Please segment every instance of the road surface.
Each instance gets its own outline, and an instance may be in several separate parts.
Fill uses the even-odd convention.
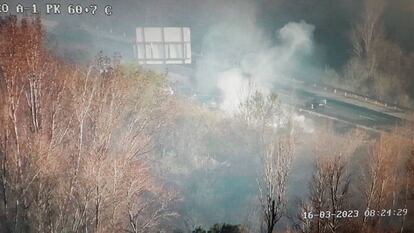
[[[314,85],[310,85],[298,80],[284,80],[274,84],[273,91],[279,95],[283,103],[295,106],[299,110],[305,113],[319,117],[323,117],[352,125],[358,127],[379,132],[384,131],[389,131],[409,118],[411,114],[410,112],[391,105],[387,106],[380,102],[375,100],[363,98],[360,96],[357,98],[352,98],[350,93],[346,95],[343,90],[333,91],[326,88]],[[169,75],[176,81],[181,79],[185,79],[184,83],[190,82],[194,73],[193,67],[189,66],[185,67],[181,66],[169,66],[167,70]],[[321,99],[326,100],[326,105],[312,109],[309,105],[316,99]],[[166,67],[157,67],[159,71],[165,72]],[[201,96],[195,91],[186,91],[187,96],[189,92]],[[209,97],[202,96],[204,102]]]

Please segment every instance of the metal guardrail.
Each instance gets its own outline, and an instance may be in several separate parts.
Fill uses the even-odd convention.
[[[332,93],[338,96],[344,97],[371,104],[381,107],[386,108],[390,110],[404,112],[413,112],[411,109],[387,102],[379,100],[366,96],[361,95],[351,91],[345,89],[333,87],[329,86],[319,85],[315,83],[305,83],[305,85],[310,86],[318,90],[322,90],[326,92]]]

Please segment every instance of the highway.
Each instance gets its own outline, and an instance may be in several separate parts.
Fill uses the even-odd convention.
[[[274,84],[274,90],[280,97],[283,102],[294,106],[299,110],[318,117],[324,117],[356,126],[365,128],[376,131],[388,131],[402,122],[411,118],[412,111],[387,104],[377,100],[367,98],[344,90],[307,83],[297,80],[284,80]],[[190,83],[194,75],[194,66],[177,66],[157,67],[146,67],[157,70],[163,73],[167,73],[171,76],[175,76],[174,81],[184,80],[183,83]],[[86,30],[98,38],[104,38],[115,43],[121,43],[129,46],[133,38],[127,38],[126,35],[122,36],[87,27]],[[314,102],[317,99],[326,99],[326,106],[310,109],[309,103]],[[57,22],[52,22],[46,25],[49,29],[54,27]],[[185,94],[199,94],[194,91]],[[185,87],[191,89],[191,87]]]
[[[283,102],[296,106],[299,111],[303,112],[315,117],[324,117],[333,120],[374,131],[388,131],[402,123],[402,119],[396,117],[385,113],[351,104],[322,96],[318,96],[311,93],[301,91],[299,92],[294,92],[293,96],[289,95],[280,94],[280,97]],[[326,105],[312,109],[308,104],[314,102],[315,99],[326,99]]]
[[[280,80],[273,85],[273,91],[280,96],[281,103],[296,107],[297,110],[312,117],[325,118],[347,124],[356,127],[377,132],[386,132],[391,130],[406,120],[410,119],[412,112],[409,110],[366,97],[340,89],[311,84],[298,80],[289,80]],[[181,83],[190,83],[194,75],[194,69],[190,66],[167,66],[169,68],[153,66],[148,66],[148,68],[157,70],[163,74],[168,69],[168,75],[175,81],[180,82],[180,80],[185,80]],[[197,96],[202,103],[216,98],[198,93],[191,87],[185,86],[185,95]],[[315,102],[315,100],[326,100],[326,104],[320,107],[311,108],[310,104]]]

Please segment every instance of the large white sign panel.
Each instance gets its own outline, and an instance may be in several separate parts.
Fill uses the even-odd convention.
[[[186,27],[138,27],[136,30],[136,43],[134,47],[134,52],[139,64],[191,64],[191,35],[190,28]]]

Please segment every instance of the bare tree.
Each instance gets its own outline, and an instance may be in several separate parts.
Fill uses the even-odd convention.
[[[366,136],[363,132],[357,131],[352,131],[344,135],[341,135],[333,131],[328,129],[320,139],[319,137],[321,143],[316,147],[316,152],[319,157],[319,165],[316,165],[316,169],[323,173],[326,178],[328,202],[328,209],[330,209],[331,213],[335,213],[339,210],[350,209],[350,193],[349,188],[351,180],[351,176],[349,164],[350,159],[354,154],[357,148],[365,142]],[[327,222],[328,229],[332,232],[337,232],[344,227],[344,224],[349,224],[349,222],[338,220],[335,214]]]
[[[257,91],[252,91],[248,96],[247,100],[240,105],[240,118],[249,126],[256,130],[261,156],[262,166],[258,180],[258,195],[261,207],[262,217],[261,229],[265,232],[270,233],[274,231],[276,224],[281,218],[285,214],[287,201],[286,191],[288,183],[288,179],[294,152],[294,137],[291,119],[288,114],[284,113],[281,108],[277,95],[273,94],[266,96]]]
[[[336,215],[338,211],[346,209],[350,206],[350,183],[351,181],[349,160],[355,151],[364,141],[365,135],[359,132],[351,132],[344,135],[336,132],[332,129],[332,126],[328,126],[327,129],[317,131],[314,144],[315,146],[313,150],[315,155],[314,168],[313,174],[309,184],[309,196],[307,199],[300,201],[299,206],[302,212],[297,215],[298,222],[295,229],[300,232],[315,232],[319,233],[328,232],[340,232],[348,222]],[[318,216],[323,212],[323,217]]]
[[[314,229],[315,225],[313,220],[312,219],[308,217],[307,213],[312,213],[313,208],[312,204],[308,201],[300,200],[298,200],[296,204],[298,209],[298,213],[292,217],[297,219],[292,219],[293,223],[293,228],[295,232],[306,233],[310,233],[315,232]],[[319,223],[316,227],[320,227]]]
[[[53,58],[44,47],[43,34],[39,18],[19,21],[14,17],[8,17],[0,26],[0,55],[8,58],[0,60],[0,168],[0,192],[1,202],[0,231],[13,232],[118,232],[124,229],[131,230],[129,208],[133,202],[135,214],[138,224],[149,223],[147,230],[157,228],[165,218],[173,215],[169,208],[177,193],[162,187],[162,183],[151,176],[148,159],[153,153],[153,139],[168,119],[167,115],[173,110],[168,107],[169,96],[161,90],[165,89],[163,78],[144,71],[125,71],[113,64],[110,72],[101,73],[95,64],[88,68],[71,66],[60,62]],[[150,200],[152,208],[144,208],[146,200]]]
[[[385,203],[388,197],[388,191],[385,190],[386,186],[390,185],[392,177],[390,173],[392,154],[391,149],[392,151],[391,145],[387,143],[385,138],[382,135],[378,142],[375,143],[369,150],[368,155],[366,159],[365,167],[361,168],[363,173],[363,178],[364,182],[361,184],[364,191],[365,209],[375,209],[380,208],[385,206]],[[363,221],[362,229],[366,231],[368,218],[364,216]],[[371,228],[375,226],[378,221],[378,217],[376,221],[372,220]]]
[[[363,8],[361,16],[361,19],[354,28],[351,35],[352,42],[354,54],[358,57],[362,58],[366,58],[375,59],[375,48],[378,42],[382,36],[382,28],[381,19],[385,6],[385,0],[365,0],[363,3]]]
[[[407,81],[406,74],[410,68],[408,68],[409,60],[404,54],[399,45],[384,36],[382,22],[382,16],[387,2],[383,0],[364,0],[360,18],[356,23],[351,33],[351,39],[353,50],[353,55],[345,67],[344,73],[348,85],[355,90],[379,99],[406,105],[410,104],[404,92],[409,92],[405,85]]]
[[[286,191],[288,183],[288,179],[292,161],[294,150],[293,151],[294,146],[293,137],[288,137],[279,136],[273,139],[267,146],[264,153],[263,164],[263,175],[262,180],[259,180],[259,199],[262,207],[264,222],[266,228],[265,232],[272,233],[276,224],[285,213],[287,201]]]
[[[364,0],[362,4],[363,8],[361,11],[360,19],[356,23],[351,32],[351,39],[353,52],[353,56],[346,65],[344,75],[347,77],[348,83],[351,87],[363,92],[367,94],[371,94],[369,89],[364,89],[364,87],[375,81],[378,77],[377,69],[379,65],[378,59],[379,47],[380,43],[384,40],[383,36],[381,19],[385,5],[385,0]]]

